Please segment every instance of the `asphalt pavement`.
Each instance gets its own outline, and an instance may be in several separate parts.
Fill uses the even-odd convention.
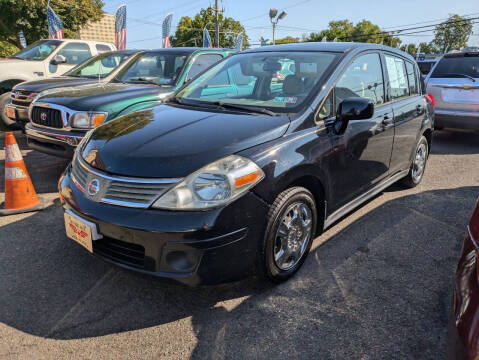
[[[58,177],[68,162],[28,150],[22,133],[15,133],[37,192],[51,203],[44,211],[0,218],[0,359],[356,359],[360,360],[393,359],[442,359],[446,351],[446,330],[451,303],[453,277],[467,223],[479,193],[479,135],[459,132],[435,132],[432,151],[422,185],[409,191],[396,184],[350,215],[341,220],[315,240],[310,254],[302,269],[286,283],[276,285],[254,278],[220,286],[193,288],[170,284],[123,270],[95,258],[65,236],[62,212],[56,192]],[[0,154],[0,185],[3,190],[4,150]],[[3,133],[0,139],[3,148]]]

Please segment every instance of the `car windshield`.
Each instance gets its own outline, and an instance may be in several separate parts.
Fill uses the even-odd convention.
[[[326,72],[338,55],[334,53],[320,52],[261,52],[257,53],[246,53],[235,55],[219,63],[194,80],[178,93],[176,98],[180,101],[186,103],[225,105],[229,104],[259,108],[264,108],[276,112],[296,112],[317,92],[312,91],[321,83]]]
[[[132,54],[118,53],[110,53],[96,56],[85,61],[63,75],[74,77],[91,78],[98,78],[102,79],[109,75],[114,70],[128,58]]]
[[[130,83],[150,83],[158,85],[174,85],[184,66],[186,61],[187,55],[183,54],[145,53],[119,74],[116,78],[118,81]]]
[[[39,61],[43,60],[51,54],[62,42],[57,40],[40,40],[30,45],[24,49],[13,55],[13,58],[18,58],[26,60],[34,60]]]
[[[464,77],[479,78],[479,53],[474,55],[447,57],[443,57],[439,62],[431,75],[431,78],[460,78]]]

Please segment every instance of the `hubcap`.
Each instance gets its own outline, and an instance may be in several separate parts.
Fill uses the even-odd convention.
[[[312,234],[312,213],[310,208],[303,202],[297,202],[290,205],[285,212],[279,224],[276,234],[274,246],[274,260],[277,266],[282,270],[288,270],[295,266],[300,260],[306,250],[307,246]]]
[[[421,143],[418,147],[416,152],[415,157],[413,162],[412,175],[413,178],[416,183],[422,178],[424,172],[427,156],[427,146],[423,143]]]

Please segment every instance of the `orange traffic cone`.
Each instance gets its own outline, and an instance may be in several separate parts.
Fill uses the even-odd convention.
[[[9,215],[33,211],[40,210],[46,206],[39,201],[27,170],[21,153],[15,138],[12,132],[5,132],[5,197],[4,208],[0,210],[0,215]]]

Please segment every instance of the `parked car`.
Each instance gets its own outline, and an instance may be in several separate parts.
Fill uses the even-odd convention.
[[[444,55],[435,66],[426,80],[427,92],[433,96],[435,103],[435,129],[449,128],[479,130],[479,119],[477,115],[479,110],[479,52],[455,52]]]
[[[40,40],[21,50],[10,58],[0,60],[0,117],[4,125],[11,125],[12,121],[7,117],[4,111],[4,107],[10,100],[10,91],[16,85],[22,82],[43,79],[61,75],[92,56],[108,51],[116,50],[114,45],[107,43],[77,40],[52,40]]]
[[[455,280],[452,319],[449,324],[450,351],[449,358],[459,360],[470,360],[477,359],[479,355],[479,286],[478,282],[479,268],[478,256],[479,252],[479,201],[476,206],[467,228],[467,234],[463,243],[460,259],[458,263]]]
[[[53,91],[64,91],[72,87],[97,83],[105,83],[111,81],[114,77],[128,61],[134,61],[135,57],[141,51],[133,50],[121,51],[106,52],[90,58],[72,69],[61,76],[40,80],[31,81],[20,83],[12,88],[10,101],[5,107],[6,116],[21,127],[24,127],[25,123],[29,121],[28,114],[28,110],[29,106],[34,99],[39,96],[46,95],[46,90],[57,89]]]
[[[156,105],[202,71],[235,51],[229,49],[170,48],[145,52],[123,68],[108,84],[97,84],[68,91],[55,92],[38,98],[31,104],[30,122],[25,127],[29,148],[56,156],[71,158],[75,147],[83,137],[88,130],[122,115]],[[212,92],[222,90],[215,87]]]
[[[67,235],[100,257],[123,267],[189,284],[203,284],[229,281],[260,272],[274,281],[284,281],[298,270],[305,260],[314,237],[346,214],[400,179],[405,186],[414,187],[422,181],[431,143],[432,125],[426,99],[421,89],[419,69],[411,56],[399,50],[379,45],[354,43],[299,43],[258,48],[236,54],[214,66],[192,81],[161,105],[120,117],[88,133],[77,149],[73,161],[59,180],[60,197],[64,208]],[[273,77],[287,60],[295,62],[295,72],[272,90]],[[211,89],[223,89],[212,95]]]

